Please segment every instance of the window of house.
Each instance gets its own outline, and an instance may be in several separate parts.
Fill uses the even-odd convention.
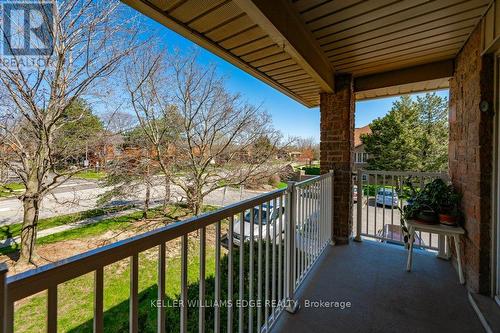
[[[366,153],[358,152],[360,153],[355,153],[355,163],[366,163],[368,158],[368,154]]]

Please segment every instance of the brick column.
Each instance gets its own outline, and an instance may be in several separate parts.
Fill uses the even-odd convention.
[[[353,80],[351,75],[339,75],[335,77],[335,93],[321,93],[320,98],[321,128],[320,156],[321,166],[321,173],[325,173],[330,170],[334,170],[334,195],[333,206],[334,210],[333,227],[333,239],[336,244],[347,244],[352,232],[352,183],[351,179],[352,169],[352,154],[354,134],[354,103]]]
[[[467,286],[470,290],[488,295],[490,291],[491,255],[491,237],[492,219],[491,212],[492,194],[493,157],[494,81],[494,59],[492,55],[481,55],[481,29],[480,24],[471,35],[455,60],[455,73],[450,82],[449,171],[454,186],[462,193],[462,210],[464,214],[463,226],[466,230],[466,234],[462,239],[462,255]],[[489,111],[481,111],[480,106],[482,102],[487,102],[490,106]]]

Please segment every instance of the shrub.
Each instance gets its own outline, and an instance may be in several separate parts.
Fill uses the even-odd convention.
[[[301,170],[304,170],[306,175],[320,175],[320,167],[316,166],[304,166],[306,167],[302,167]]]

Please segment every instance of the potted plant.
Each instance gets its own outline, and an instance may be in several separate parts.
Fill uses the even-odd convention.
[[[417,190],[412,183],[410,178],[404,181],[405,189],[405,194],[407,197],[407,203],[403,208],[399,208],[401,219],[401,226],[404,237],[405,244],[408,245],[409,235],[406,223],[410,219],[429,224],[435,224],[440,223],[448,225],[456,225],[460,218],[461,214],[459,209],[461,198],[460,194],[456,191],[452,185],[446,183],[441,179],[436,179]]]
[[[403,208],[399,207],[401,228],[403,235],[405,246],[409,247],[409,232],[406,221],[410,220],[417,220],[426,223],[434,224],[438,222],[438,216],[431,204],[432,202],[430,192],[426,189],[427,187],[416,189],[411,181],[411,177],[409,177],[403,182],[403,186],[402,190],[406,198],[406,203]]]
[[[409,179],[405,182],[411,194],[408,201],[409,203],[405,208],[407,217],[427,224],[434,224],[439,223],[438,212],[439,193],[447,186],[440,180],[435,180],[432,182],[427,184],[422,188],[417,191]]]
[[[441,224],[455,226],[459,221],[461,214],[460,209],[461,195],[456,191],[452,185],[449,185],[445,197],[444,195],[440,203],[439,220]]]
[[[408,216],[423,223],[433,224],[438,223],[449,225],[455,225],[459,219],[460,215],[459,207],[461,200],[461,196],[451,184],[447,184],[443,180],[438,178],[427,184],[419,191],[415,190],[410,181],[407,186],[411,189],[410,204],[408,210]]]

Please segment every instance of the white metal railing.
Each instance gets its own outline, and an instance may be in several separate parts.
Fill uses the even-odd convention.
[[[332,236],[333,207],[332,203],[333,193],[333,180],[332,173],[321,176],[294,184],[289,194],[294,196],[288,201],[293,203],[292,208],[292,229],[290,233],[295,233],[293,238],[294,242],[293,246],[295,255],[293,273],[289,278],[293,279],[294,292],[298,289],[307,276],[310,270],[326,246],[331,242]]]
[[[445,173],[419,172],[385,171],[366,170],[357,170],[355,185],[357,189],[355,223],[355,228],[354,232],[356,240],[361,240],[361,237],[367,237],[390,243],[404,244],[404,237],[401,227],[401,216],[399,208],[403,208],[407,203],[409,190],[406,183],[411,182],[416,189],[422,188],[428,183],[435,179],[440,178],[447,181],[449,176]],[[444,251],[444,239],[435,234],[425,233],[419,232],[415,245],[427,249]]]
[[[278,190],[225,207],[219,210],[173,224],[48,265],[16,275],[8,277],[6,266],[0,267],[0,333],[14,333],[15,303],[43,291],[47,291],[46,320],[47,333],[57,332],[58,310],[64,304],[58,304],[58,285],[89,273],[94,273],[93,332],[104,332],[103,296],[104,292],[104,268],[128,257],[130,264],[129,328],[132,333],[138,332],[139,299],[138,288],[140,262],[139,253],[158,248],[157,302],[162,305],[165,299],[167,257],[166,251],[170,242],[180,239],[181,272],[180,281],[180,330],[185,333],[188,329],[188,311],[198,311],[198,332],[209,330],[220,332],[225,325],[227,331],[268,331],[284,308],[292,312],[297,303],[294,297],[295,292],[321,254],[322,250],[330,243],[333,213],[333,174],[330,173],[297,183],[290,182],[287,189]],[[199,250],[199,290],[198,301],[203,305],[207,299],[206,282],[206,232],[209,227],[215,229],[215,270],[214,277],[215,285],[213,297],[214,304],[221,304],[226,300],[228,307],[223,318],[219,306],[214,306],[213,327],[206,328],[206,307],[189,308],[188,291],[188,245],[193,233],[198,232]],[[157,332],[165,332],[165,308],[159,305],[157,316]],[[227,254],[227,272],[221,269],[222,256]],[[227,225],[227,244],[224,249],[223,229]],[[226,273],[227,286],[221,286],[221,276]],[[258,306],[244,307],[244,301],[252,302]],[[221,299],[223,287],[228,299]]]

